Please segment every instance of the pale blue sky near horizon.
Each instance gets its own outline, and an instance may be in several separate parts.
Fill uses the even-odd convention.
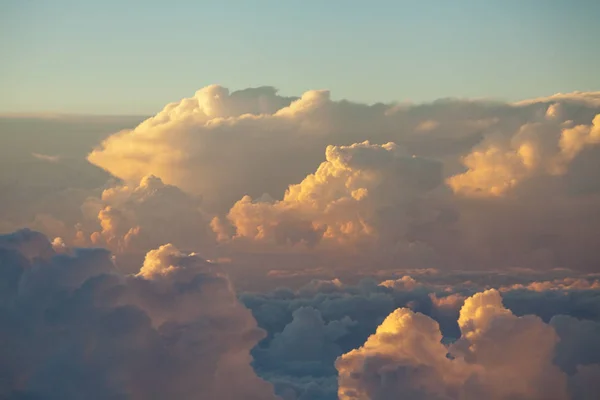
[[[486,97],[513,101],[561,92],[600,90],[600,0],[471,0],[383,1],[322,0],[286,1],[265,0],[179,1],[0,0],[0,113],[52,112],[94,114],[151,114],[161,109],[166,103],[190,96],[199,88],[215,83],[235,90],[266,85],[277,87],[283,95],[299,95],[308,89],[330,89],[333,98],[364,102],[425,102],[448,97]]]

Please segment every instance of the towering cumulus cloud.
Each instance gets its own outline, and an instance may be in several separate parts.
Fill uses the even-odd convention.
[[[296,97],[284,97],[268,87],[231,92],[215,85],[201,89],[192,97],[167,105],[162,111],[133,128],[109,136],[88,156],[88,160],[124,180],[125,187],[135,187],[146,177],[152,175],[168,186],[177,187],[190,196],[203,199],[201,217],[203,234],[212,229],[221,250],[263,252],[299,251],[322,255],[365,255],[360,264],[394,264],[401,255],[404,267],[492,268],[521,267],[590,269],[598,259],[593,240],[600,235],[600,166],[599,93],[570,93],[516,103],[449,99],[418,105],[377,104],[371,105],[332,100],[328,91],[313,90]],[[116,224],[125,214],[108,203],[111,208],[96,211],[103,225],[95,239],[110,246],[123,248],[139,241],[145,230],[141,222]]]
[[[585,399],[591,398],[598,393],[592,377],[598,378],[598,364],[588,364],[598,361],[587,359],[574,349],[578,339],[586,344],[589,337],[597,337],[597,323],[582,322],[569,317],[555,317],[548,325],[534,315],[518,317],[504,307],[498,290],[489,290],[465,299],[458,321],[462,336],[449,346],[444,345],[438,323],[429,317],[403,307],[391,313],[362,346],[341,356],[336,363],[339,374],[339,398],[343,400],[358,399],[395,399],[401,397],[416,399],[530,399],[534,400]]]
[[[293,122],[293,113],[309,112],[322,94],[317,94],[284,112],[294,99],[278,96],[274,89],[266,87],[230,93],[226,88],[214,85],[199,90],[194,97],[169,104],[155,116],[146,120],[134,129],[123,131],[105,140],[101,148],[89,154],[89,160],[123,179],[136,181],[149,174],[156,175],[168,182],[193,193],[201,194],[214,207],[219,207],[219,202],[225,199],[232,201],[241,193],[268,190],[262,178],[273,167],[274,156],[283,166],[286,155],[280,155],[278,150],[286,147],[281,143],[292,139],[285,134],[297,128]],[[280,168],[279,184],[283,186],[294,172],[288,168]],[[282,131],[279,138],[270,134],[274,131]]]
[[[250,365],[250,349],[264,336],[249,311],[238,302],[229,282],[217,266],[194,254],[184,254],[169,244],[149,252],[138,275],[122,275],[115,267],[108,251],[101,249],[72,249],[58,255],[42,234],[26,230],[0,237],[0,341],[4,350],[0,362],[0,398],[87,399],[145,399],[149,398],[255,400],[276,399],[271,386],[256,376]]]
[[[424,193],[438,186],[441,179],[441,165],[437,162],[411,156],[394,143],[375,145],[365,142],[348,146],[328,146],[326,150],[326,161],[322,163],[314,174],[309,175],[300,183],[289,187],[281,201],[259,200],[255,202],[248,195],[237,202],[228,213],[227,220],[232,227],[233,239],[249,239],[253,241],[277,244],[291,244],[302,243],[311,248],[322,241],[330,245],[352,245],[367,244],[386,234],[404,235],[410,222],[418,218],[417,210]],[[222,221],[213,221],[213,227],[221,238],[227,237]],[[388,239],[397,239],[388,235]]]

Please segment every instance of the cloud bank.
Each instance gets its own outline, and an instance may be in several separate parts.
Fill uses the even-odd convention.
[[[439,267],[472,269],[518,267],[590,269],[597,258],[593,242],[600,232],[600,206],[598,166],[600,110],[598,92],[565,94],[515,103],[493,101],[448,99],[420,105],[375,104],[371,105],[332,100],[328,91],[309,91],[298,97],[284,97],[268,86],[234,92],[216,85],[200,89],[193,97],[169,104],[162,111],[133,128],[109,137],[87,157],[89,161],[133,185],[151,174],[193,196],[202,196],[203,210],[220,245],[232,253],[309,253],[324,257],[321,262],[384,267],[402,262],[405,268]]]

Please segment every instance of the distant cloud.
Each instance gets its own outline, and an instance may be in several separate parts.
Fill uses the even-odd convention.
[[[286,251],[341,256],[356,253],[337,262],[392,266],[400,256],[405,267],[492,268],[511,266],[567,267],[588,268],[598,257],[589,238],[600,235],[600,204],[595,152],[600,151],[596,116],[600,113],[597,93],[576,92],[512,104],[497,101],[445,99],[426,104],[399,105],[389,104],[369,105],[332,100],[328,91],[314,90],[293,98],[279,96],[273,88],[266,87],[233,92],[215,85],[201,89],[192,97],[167,105],[162,111],[130,130],[121,131],[103,141],[87,158],[130,184],[150,174],[203,199],[203,211],[212,218],[211,227],[224,250],[261,253]],[[386,153],[402,152],[397,161],[386,164]],[[415,181],[429,186],[427,191],[418,189]],[[387,146],[396,150],[376,151]],[[576,225],[579,231],[567,233]]]
[[[549,96],[530,99],[515,102],[514,104],[518,106],[528,105],[536,103],[565,102],[584,105],[596,108],[600,107],[600,92],[587,92],[577,91],[570,93],[559,93]]]
[[[417,131],[426,132],[431,131],[435,129],[439,126],[439,122],[432,120],[426,120],[416,126],[415,130]]]
[[[35,158],[43,161],[54,162],[58,162],[61,158],[61,157],[57,155],[53,156],[51,155],[47,155],[36,153],[31,153],[31,155]]]

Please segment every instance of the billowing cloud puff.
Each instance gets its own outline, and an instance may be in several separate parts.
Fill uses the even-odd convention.
[[[464,303],[465,297],[458,293],[453,293],[449,295],[440,297],[437,296],[436,293],[430,293],[429,296],[431,300],[434,307],[441,311],[452,311],[460,308],[460,306]]]
[[[277,201],[262,200],[254,201],[248,195],[237,202],[227,214],[227,221],[232,226],[233,240],[246,239],[259,244],[291,245],[300,244],[313,247],[321,242],[325,245],[359,245],[371,244],[382,238],[393,245],[396,241],[403,239],[410,223],[416,220],[436,217],[423,214],[418,201],[429,191],[438,186],[441,180],[441,163],[408,155],[403,149],[393,143],[375,145],[365,142],[348,146],[328,146],[326,150],[326,160],[320,165],[315,173],[307,176],[301,183],[290,186],[281,200]],[[214,221],[212,226],[222,238],[226,236],[227,222]]]
[[[454,399],[473,398],[504,399],[584,399],[591,394],[598,396],[597,385],[585,387],[569,384],[569,379],[574,379],[580,384],[587,381],[594,368],[579,355],[573,354],[582,372],[575,375],[565,367],[566,362],[553,363],[557,354],[571,354],[559,348],[559,333],[553,328],[564,324],[582,332],[590,332],[590,328],[579,328],[579,322],[557,320],[549,325],[533,315],[517,317],[504,307],[498,291],[489,290],[468,298],[461,309],[458,321],[462,335],[457,341],[448,346],[441,343],[442,335],[436,322],[427,316],[404,308],[398,309],[388,316],[364,345],[341,356],[336,363],[339,373],[339,399],[393,399],[402,396],[417,399]],[[577,339],[572,337],[570,342],[575,344]]]
[[[83,217],[82,222],[76,226],[76,232],[62,239],[69,243],[77,245],[91,245],[107,247],[116,253],[142,253],[168,242],[187,249],[201,247],[206,250],[213,241],[208,224],[208,220],[201,209],[201,199],[192,196],[171,185],[164,184],[160,178],[150,175],[142,178],[140,182],[135,184],[114,184],[104,189],[99,197],[88,197],[81,207]]]
[[[401,277],[403,278],[386,280],[380,283],[380,286],[391,288],[397,290],[412,290],[420,284],[416,280],[408,275]]]
[[[40,235],[27,230],[8,236],[0,236],[0,270],[2,286],[0,297],[0,340],[5,351],[0,361],[0,398],[94,399],[117,398],[238,399],[243,398],[259,400],[275,399],[272,387],[256,376],[250,365],[250,349],[265,335],[257,326],[249,311],[239,303],[226,276],[214,265],[193,254],[188,256],[169,244],[149,253],[139,275],[121,275],[115,267],[108,251],[101,249],[73,249],[67,254],[47,254],[53,250],[49,241],[42,241]],[[35,254],[44,256],[31,258]]]
[[[255,364],[258,373],[265,378],[272,382],[279,382],[278,392],[293,392],[297,395],[307,392],[307,388],[299,390],[294,386],[303,386],[302,382],[312,381],[316,384],[323,380],[319,386],[327,385],[335,386],[335,371],[334,362],[336,358],[342,351],[337,342],[349,332],[348,328],[354,326],[356,322],[347,317],[325,323],[320,312],[312,307],[300,307],[293,312],[291,322],[285,326],[283,330],[275,334],[265,347],[259,347],[254,350]]]
[[[465,173],[448,178],[448,183],[455,192],[471,196],[498,196],[503,195],[529,178],[541,175],[564,175],[570,163],[585,147],[600,144],[600,113],[596,116],[590,125],[574,125],[572,121],[559,120],[559,108],[555,105],[551,105],[546,114],[548,121],[525,124],[511,137],[491,138],[483,143],[471,153],[465,157],[463,162],[468,169]]]
[[[295,141],[289,134],[301,129],[312,130],[307,124],[300,126],[293,116],[308,114],[329,102],[327,92],[308,92],[300,100],[278,96],[273,88],[266,87],[229,93],[226,88],[214,85],[199,90],[194,97],[169,104],[155,116],[145,121],[132,130],[124,131],[105,140],[102,147],[89,154],[89,160],[123,179],[136,181],[149,174],[160,176],[166,183],[173,184],[193,193],[202,195],[212,207],[220,208],[218,203],[224,200],[234,201],[246,192],[254,193],[258,189],[260,193],[268,191],[261,179],[273,166],[273,158],[285,146],[282,141]],[[290,177],[297,176],[298,172],[285,167],[287,163],[285,158],[279,158],[281,176],[273,179],[284,185]],[[251,160],[253,168],[248,168]]]

